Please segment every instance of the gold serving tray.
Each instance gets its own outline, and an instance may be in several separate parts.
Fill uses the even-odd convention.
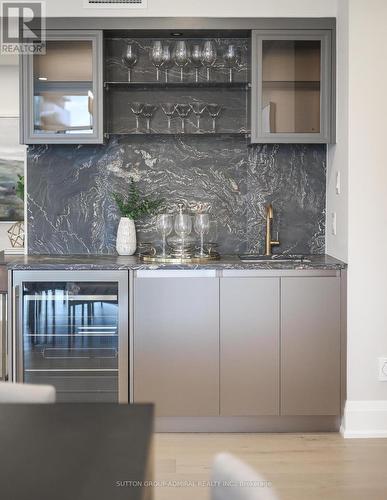
[[[219,260],[221,255],[216,255],[214,256],[209,256],[202,258],[201,257],[183,258],[168,257],[164,258],[156,256],[140,256],[140,260],[146,263],[158,263],[181,264],[204,264],[209,262]]]

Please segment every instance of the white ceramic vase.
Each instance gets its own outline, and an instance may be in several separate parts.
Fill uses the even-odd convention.
[[[121,217],[119,224],[117,233],[116,246],[117,253],[120,255],[132,255],[135,253],[137,245],[135,224],[133,220],[127,217]]]

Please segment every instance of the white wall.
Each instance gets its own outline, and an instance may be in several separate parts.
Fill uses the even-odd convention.
[[[348,138],[348,115],[349,111],[348,106],[349,98],[348,94],[349,86],[348,77],[349,69],[348,65],[349,51],[348,43],[349,29],[349,5],[348,0],[340,0],[337,13],[337,86],[336,90],[337,96],[337,144],[328,146],[327,177],[327,200],[326,247],[327,253],[346,262],[348,258]],[[336,235],[332,234],[332,213],[336,213],[336,223],[337,231]],[[339,195],[336,190],[337,174],[339,175]]]
[[[170,17],[184,16],[191,17],[305,17],[313,16],[320,17],[334,17],[336,13],[336,0],[215,0],[148,0],[148,9],[91,9],[83,7],[83,0],[46,0],[47,10],[47,15],[51,17],[62,16],[66,17],[79,16],[127,16],[132,17],[136,16],[145,17],[151,16]]]
[[[349,307],[348,316],[350,336],[348,344],[349,364],[348,399],[387,399],[387,383],[377,382],[377,356],[387,355],[387,266],[380,261],[387,253],[387,161],[386,157],[387,75],[387,2],[383,0],[368,0],[366,10],[363,0],[350,0],[349,47],[350,62],[349,67],[349,128],[350,132],[349,149],[350,170],[349,179],[349,205],[348,252],[350,268],[349,279]]]
[[[345,431],[348,436],[378,435],[387,436],[387,383],[378,381],[378,357],[387,356],[387,268],[384,259],[387,254],[387,184],[386,129],[387,103],[386,95],[387,67],[387,1],[380,0],[350,0],[348,18],[349,41],[348,86],[349,112],[348,131],[348,155],[349,165],[348,188],[348,327],[347,404],[345,416]],[[334,160],[338,168],[347,161],[344,148],[338,162],[338,156]],[[333,243],[331,238],[330,248],[340,248]],[[345,148],[345,141],[340,147]]]
[[[19,98],[18,75],[18,59],[11,56],[0,56],[0,116],[19,116]],[[10,247],[7,231],[12,224],[9,224],[0,222],[0,251]]]
[[[18,70],[18,66],[10,65],[0,65],[0,116],[19,116],[19,105]],[[5,58],[6,56],[1,57]]]

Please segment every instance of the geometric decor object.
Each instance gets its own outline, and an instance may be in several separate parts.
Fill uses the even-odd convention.
[[[13,248],[23,248],[24,246],[24,238],[25,234],[24,227],[24,222],[17,222],[11,226],[7,231],[9,239]]]

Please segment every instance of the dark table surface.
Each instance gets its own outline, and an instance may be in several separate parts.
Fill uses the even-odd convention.
[[[20,404],[0,404],[0,498],[6,500],[135,500],[152,498],[152,488],[145,484],[152,479],[152,451],[153,409],[151,405],[81,404],[28,405]]]

